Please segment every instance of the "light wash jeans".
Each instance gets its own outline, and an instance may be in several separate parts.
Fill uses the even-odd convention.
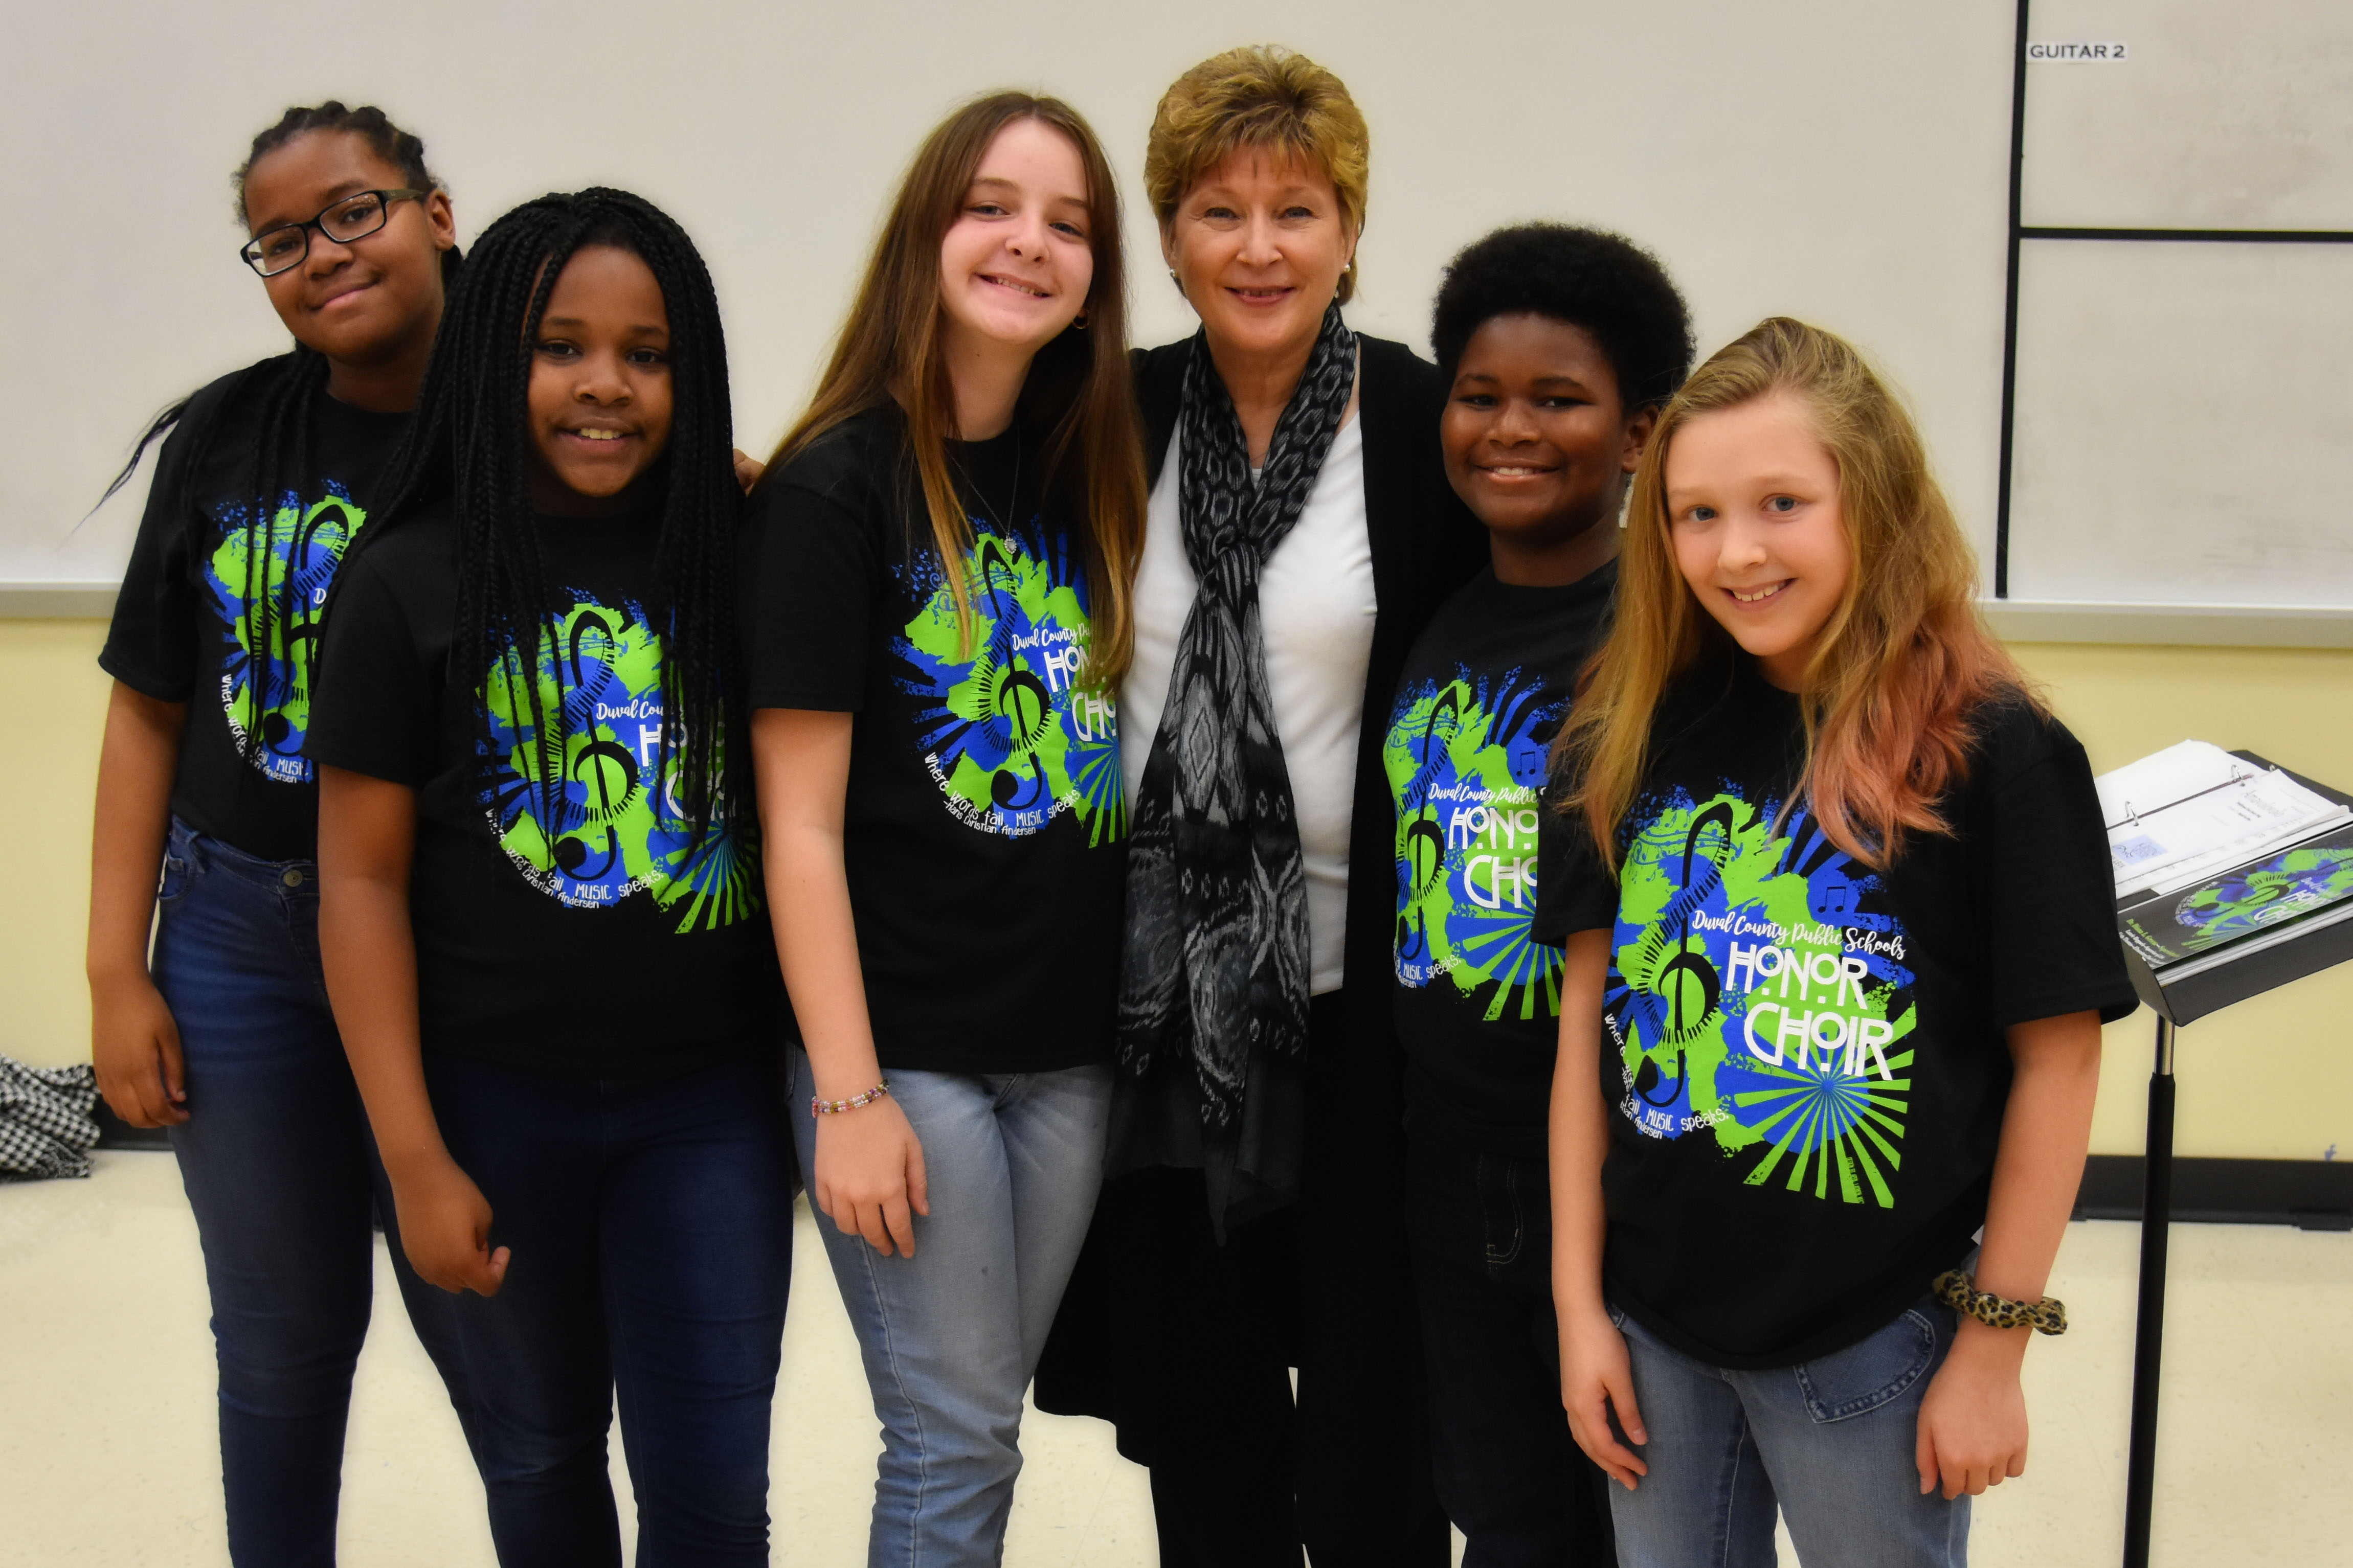
[[[915,1216],[916,1255],[885,1257],[818,1214],[818,1226],[861,1350],[877,1415],[884,1428],[868,1558],[870,1568],[956,1568],[998,1564],[1020,1458],[1018,1439],[1024,1397],[1090,1224],[1099,1188],[1113,1075],[1108,1065],[1039,1073],[980,1075],[892,1069],[885,1076],[923,1146],[931,1214]],[[804,1182],[814,1192],[813,1075],[806,1052],[793,1050],[793,1096]]]
[[[1631,1493],[1613,1482],[1609,1489],[1620,1568],[1774,1568],[1777,1502],[1805,1568],[1962,1568],[1966,1561],[1970,1500],[1920,1494],[1915,1459],[1917,1415],[1928,1384],[1952,1343],[1957,1319],[1952,1310],[1926,1297],[1857,1345],[1793,1366],[1764,1371],[1730,1370],[1703,1363],[1665,1345],[1613,1306],[1611,1312],[1628,1343],[1636,1398],[1651,1441],[1639,1449],[1650,1469]]]

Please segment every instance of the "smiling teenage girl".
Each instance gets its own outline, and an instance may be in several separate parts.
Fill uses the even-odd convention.
[[[101,746],[89,948],[95,1065],[110,1106],[133,1126],[168,1126],[203,1243],[219,1366],[219,1418],[230,1552],[238,1565],[332,1563],[352,1366],[366,1332],[373,1294],[369,1168],[357,1100],[321,985],[316,929],[315,784],[302,751],[321,611],[341,560],[375,505],[376,478],[406,429],[457,258],[450,202],[425,163],[423,144],[375,110],[332,102],[289,111],[256,139],[237,181],[251,265],[295,347],[208,385],[159,420],[147,439],[169,430],[100,663],[115,679]]]
[[[678,226],[637,196],[596,189],[530,202],[486,230],[457,290],[383,521],[347,570],[326,642],[308,751],[322,765],[320,856],[327,983],[392,1190],[396,1242],[422,1278],[449,1292],[454,1350],[436,1359],[474,1395],[476,1456],[502,1565],[619,1563],[605,1441],[617,1394],[637,1501],[640,1563],[765,1563],[766,1449],[790,1257],[789,1150],[778,1085],[779,993],[761,891],[733,665],[732,550],[740,499],[732,472],[725,353],[708,273]]]
[[[1577,1444],[1609,1474],[1621,1563],[1770,1565],[1777,1502],[1808,1564],[1959,1564],[1971,1495],[2024,1468],[2027,1431],[2018,1371],[2029,1334],[1966,1288],[2031,1304],[2040,1299],[2081,1178],[2097,1073],[2099,1024],[2135,1006],[2115,938],[2105,846],[2086,759],[1975,616],[1976,569],[1904,409],[1847,343],[1777,318],[1715,354],[1665,408],[1634,483],[1614,627],[1556,751],[1574,812],[1545,814],[1539,935],[1567,945],[1550,1136],[1563,1398]],[[1940,1294],[1985,1314],[1958,1320]]]
[[[863,1353],[884,1436],[869,1556],[875,1564],[997,1563],[1018,1468],[1022,1398],[1095,1203],[1107,1110],[1124,812],[1115,691],[1129,655],[1128,594],[1144,500],[1124,342],[1119,212],[1110,169],[1084,121],[1059,100],[1004,92],[968,104],[931,134],[902,184],[818,395],[756,489],[745,549],[743,621],[769,883],[784,971],[807,1047],[793,1059],[802,1168]]]

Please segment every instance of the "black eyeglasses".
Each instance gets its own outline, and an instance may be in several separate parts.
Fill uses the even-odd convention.
[[[311,230],[315,229],[338,244],[348,244],[381,229],[388,220],[390,205],[402,199],[421,199],[429,193],[414,189],[361,191],[337,200],[307,223],[285,225],[257,234],[240,248],[240,258],[265,279],[299,266],[308,256]]]

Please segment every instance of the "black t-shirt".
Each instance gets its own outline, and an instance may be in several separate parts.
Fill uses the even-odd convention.
[[[1607,621],[1618,574],[1614,561],[1571,585],[1541,587],[1504,584],[1486,569],[1440,606],[1405,661],[1381,755],[1396,812],[1395,1020],[1409,1058],[1409,1110],[1417,1131],[1501,1154],[1543,1156],[1556,1039],[1561,952],[1530,939],[1537,891],[1538,819],[1549,744],[1565,715],[1576,678]]]
[[[1538,937],[1612,929],[1600,1073],[1612,1112],[1605,1172],[1607,1289],[1626,1312],[1687,1353],[1732,1368],[1792,1365],[1875,1332],[1966,1255],[1983,1220],[2011,1070],[2004,1030],[2013,1024],[2089,1010],[2114,1020],[2136,1005],[2116,933],[2105,836],[2084,752],[2066,729],[2020,700],[1979,709],[1968,774],[1939,805],[1953,833],[1914,835],[1885,873],[1856,862],[1827,840],[1790,792],[1804,753],[1799,706],[1742,656],[1685,683],[1653,729],[1646,776],[1620,830],[1620,880],[1599,866],[1582,818],[1545,812]]]
[[[641,607],[652,597],[654,524],[648,518],[540,520],[538,550],[559,611],[557,636],[533,668],[545,711],[559,701],[568,721],[557,802],[544,805],[539,745],[521,661],[461,680],[448,678],[459,584],[454,525],[438,513],[403,523],[349,564],[326,639],[307,750],[315,762],[410,786],[418,792],[411,901],[424,1047],[584,1078],[632,1078],[669,1071],[789,1037],[754,835],[714,828],[698,847],[680,801],[678,756],[661,778],[661,640]],[[489,711],[491,753],[481,752],[480,704]]]
[[[109,674],[148,697],[189,706],[171,798],[171,811],[193,827],[266,860],[308,859],[315,855],[316,793],[311,764],[302,751],[311,709],[311,674],[320,615],[342,558],[366,517],[371,489],[407,426],[408,415],[364,412],[319,394],[310,425],[306,472],[271,498],[251,494],[258,400],[231,398],[232,376],[200,391],[164,444],[100,663]],[[294,586],[291,620],[280,611],[290,579]],[[254,753],[245,756],[246,736],[258,731]]]
[[[896,408],[861,414],[770,474],[754,495],[742,549],[742,622],[751,706],[854,714],[843,828],[846,871],[873,1037],[883,1068],[981,1072],[1044,1071],[1106,1060],[1111,1050],[1122,912],[1124,810],[1114,694],[1083,683],[1091,637],[1084,542],[1039,494],[1039,454],[1018,434],[949,447],[969,514],[974,543],[959,563],[971,605],[970,644],[961,647],[957,610],[935,546]]]

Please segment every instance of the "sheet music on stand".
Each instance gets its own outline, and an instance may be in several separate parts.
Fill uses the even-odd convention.
[[[2201,1017],[2353,959],[2353,794],[2279,768],[2254,752],[2186,742],[2099,777],[2096,782],[2112,847],[2120,942],[2136,992],[2158,1016],[2145,1145],[2141,1252],[2126,1501],[2126,1568],[2147,1568],[2154,1491],[2174,1155],[2176,1031]]]
[[[2179,1026],[2253,994],[2353,957],[2353,795],[2278,767],[2261,755],[2187,741],[2096,779],[2111,844],[2119,933],[2136,990],[2161,1017]]]
[[[2186,741],[2097,778],[2119,900],[2174,892],[2266,853],[2353,821],[2353,808],[2314,791],[2276,767],[2259,764],[2203,742]]]

